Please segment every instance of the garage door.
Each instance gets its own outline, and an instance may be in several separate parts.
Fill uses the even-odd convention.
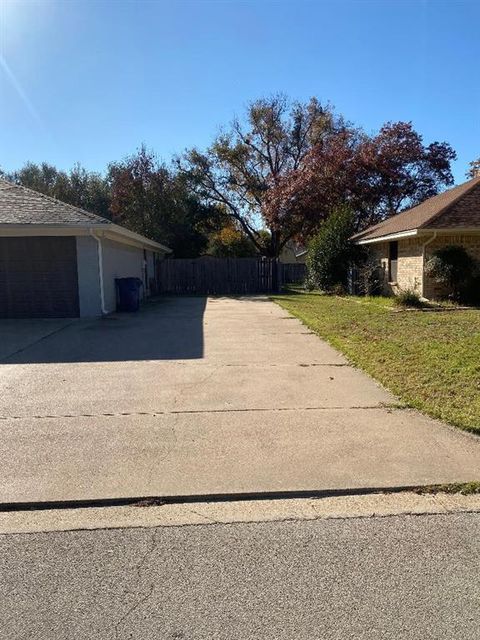
[[[76,245],[76,237],[0,237],[0,318],[52,317],[75,317],[79,315]]]

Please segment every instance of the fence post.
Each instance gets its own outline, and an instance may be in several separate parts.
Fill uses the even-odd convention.
[[[280,262],[279,258],[276,258],[275,263],[276,261],[275,268],[277,273],[276,292],[280,292],[282,288],[283,284],[283,271],[284,271],[283,267],[283,263]]]

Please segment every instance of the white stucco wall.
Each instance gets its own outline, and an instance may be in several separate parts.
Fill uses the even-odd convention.
[[[143,249],[120,243],[107,239],[102,239],[103,255],[103,266],[104,288],[105,306],[108,313],[116,310],[116,297],[115,278],[130,277],[137,277],[144,281],[144,256]],[[143,286],[140,294],[145,297],[146,293]]]
[[[138,277],[145,283],[141,290],[141,296],[145,297],[150,294],[149,282],[145,282],[144,257],[144,249],[102,238],[104,294],[106,312],[112,312],[116,310],[116,294],[115,279],[125,277]],[[101,315],[100,282],[98,266],[98,245],[96,240],[89,236],[77,236],[77,255],[80,313],[80,317],[92,317]],[[147,249],[146,253],[147,269],[147,277],[149,281],[155,277],[155,253]]]
[[[92,237],[84,236],[77,236],[76,240],[77,250],[77,265],[80,313],[80,317],[93,317],[101,315],[100,286],[97,251],[97,243]]]
[[[155,278],[155,254],[151,251],[146,251],[147,263],[147,280],[146,284],[147,288],[147,294],[151,296],[150,285],[151,280]]]

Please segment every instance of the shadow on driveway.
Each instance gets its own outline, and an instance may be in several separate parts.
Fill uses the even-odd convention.
[[[203,358],[204,350],[203,319],[207,297],[179,297],[162,299],[148,303],[136,314],[113,314],[103,319],[83,320],[0,320],[0,364],[62,363],[194,359]]]

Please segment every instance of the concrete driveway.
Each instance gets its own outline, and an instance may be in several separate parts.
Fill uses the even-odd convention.
[[[94,321],[2,321],[0,345],[0,467],[2,471],[0,494],[1,503],[100,499],[142,496],[174,496],[396,487],[480,479],[480,440],[413,412],[395,408],[396,400],[281,308],[264,298],[196,298],[167,299],[151,305],[136,315],[117,315]]]

